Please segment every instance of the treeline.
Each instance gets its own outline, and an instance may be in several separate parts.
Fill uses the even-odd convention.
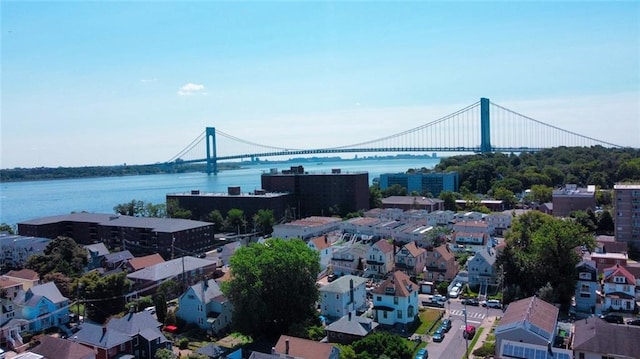
[[[458,171],[460,178],[460,192],[480,193],[485,194],[500,187],[508,189],[515,193],[521,193],[535,185],[541,185],[551,187],[556,187],[568,184],[576,184],[580,186],[595,185],[602,189],[611,189],[615,183],[640,180],[640,149],[626,148],[618,148],[614,149],[597,146],[592,147],[563,147],[548,149],[534,153],[509,154],[495,153],[460,156],[444,158],[435,166],[434,171]]]
[[[39,180],[68,179],[75,178],[109,177],[171,173],[200,172],[205,172],[207,167],[203,164],[182,164],[170,163],[168,164],[134,165],[102,166],[70,167],[49,167],[27,168],[0,169],[0,182],[34,181]],[[218,164],[219,170],[238,168],[239,166],[235,164]]]

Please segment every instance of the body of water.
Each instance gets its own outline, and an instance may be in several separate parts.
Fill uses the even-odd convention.
[[[261,188],[261,174],[275,167],[280,171],[299,164],[304,166],[308,173],[328,173],[335,168],[339,168],[343,173],[354,172],[368,172],[370,184],[379,174],[403,172],[410,168],[433,168],[440,159],[369,159],[355,161],[337,161],[317,163],[302,162],[298,163],[262,164],[249,166],[243,169],[224,171],[216,175],[200,173],[165,174],[118,177],[109,177],[4,183],[0,183],[0,223],[14,224],[36,218],[83,211],[97,213],[113,213],[113,206],[136,199],[148,203],[165,203],[167,194],[195,190],[203,192],[226,192],[229,186],[240,186],[243,192],[250,192]]]

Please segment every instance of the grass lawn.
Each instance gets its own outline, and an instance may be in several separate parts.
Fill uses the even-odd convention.
[[[419,315],[421,324],[416,331],[417,334],[427,334],[427,330],[436,322],[441,318],[442,312],[439,310],[428,308],[424,310],[421,310]]]

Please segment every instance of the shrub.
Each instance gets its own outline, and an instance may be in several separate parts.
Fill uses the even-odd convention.
[[[188,348],[189,342],[188,338],[184,337],[183,337],[178,340],[178,345],[179,349],[183,350]]]

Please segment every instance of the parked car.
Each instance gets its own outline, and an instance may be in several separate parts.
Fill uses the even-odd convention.
[[[447,319],[444,319],[442,322],[441,327],[444,331],[446,334],[451,328],[451,320]]]
[[[449,293],[449,297],[452,298],[457,298],[459,296],[460,292],[460,287],[453,287]]]
[[[445,333],[442,327],[439,327],[433,335],[432,338],[434,342],[442,342],[445,336]]]
[[[418,351],[415,356],[414,359],[428,359],[428,354],[427,350],[423,348]]]
[[[491,299],[483,302],[482,301],[482,306],[485,307],[492,308],[496,308],[501,309],[502,307],[502,305],[500,301],[499,300]]]
[[[479,306],[479,302],[477,298],[466,298],[461,301],[461,303],[464,305],[475,306]]]
[[[624,320],[622,316],[621,315],[611,314],[607,314],[605,315],[601,315],[600,318],[610,323],[623,324],[624,324]]]
[[[632,319],[627,321],[626,324],[636,326],[640,326],[640,318],[636,318],[638,319]]]
[[[464,329],[463,333],[463,337],[466,339],[472,339],[475,335],[476,331],[476,327],[472,325],[467,325]]]

